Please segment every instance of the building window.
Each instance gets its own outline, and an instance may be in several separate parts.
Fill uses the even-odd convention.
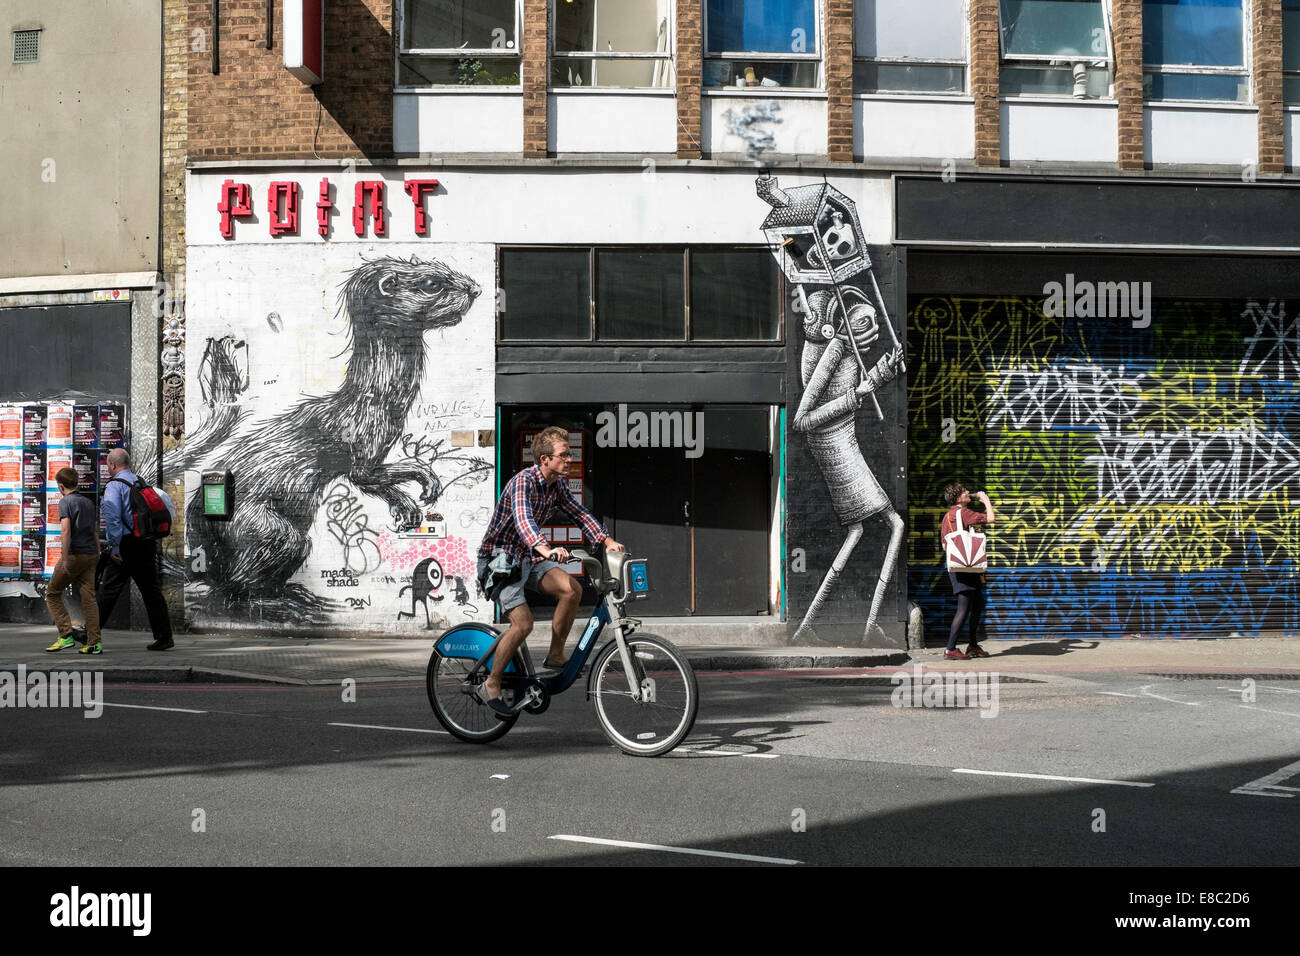
[[[16,64],[39,62],[40,29],[34,30],[13,30],[13,57],[12,62]]]
[[[966,90],[967,34],[966,0],[857,0],[854,5],[854,91],[858,93],[901,92],[960,94]]]
[[[506,247],[499,252],[500,341],[592,342],[625,344],[635,342],[777,342],[781,335],[781,276],[775,260],[767,248],[679,247]]]
[[[1113,64],[1108,5],[1104,0],[999,0],[1001,53],[1000,91],[1003,96],[1045,95],[1073,97],[1077,99],[1110,97],[1113,80]]]
[[[400,37],[397,86],[418,87],[520,86],[520,0],[402,0],[400,7]]]
[[[552,88],[603,87],[646,88],[675,88],[676,80],[671,53],[673,32],[671,0],[554,0],[552,79]]]
[[[705,53],[703,85],[707,87],[818,88],[822,87],[819,6],[816,0],[705,0]]]
[[[1283,0],[1282,6],[1283,28],[1283,100],[1288,103],[1300,103],[1300,0]]]
[[[1148,100],[1211,100],[1249,102],[1243,7],[1241,0],[1143,0],[1143,21],[1144,98]]]

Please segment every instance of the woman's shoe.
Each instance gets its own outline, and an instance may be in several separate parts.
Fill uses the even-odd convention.
[[[965,660],[969,659],[969,655],[958,650],[945,650],[944,655],[944,660]]]
[[[979,644],[972,644],[967,648],[966,655],[969,658],[987,658],[991,656],[988,652],[983,649]]]

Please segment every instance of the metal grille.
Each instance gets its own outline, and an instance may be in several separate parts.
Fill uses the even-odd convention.
[[[39,48],[40,30],[20,30],[13,33],[13,63],[28,63],[37,62],[39,58]]]
[[[1300,680],[1300,674],[1290,673],[1276,673],[1270,674],[1258,673],[1161,673],[1152,672],[1142,675],[1145,676],[1180,681],[1196,680],[1235,681],[1249,679],[1259,682],[1286,681],[1295,681]]]

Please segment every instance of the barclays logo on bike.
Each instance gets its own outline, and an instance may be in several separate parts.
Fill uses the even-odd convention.
[[[596,416],[597,431],[596,444],[602,448],[683,448],[687,459],[701,458],[704,448],[704,413],[675,411],[629,411],[626,403],[620,403],[617,412],[603,411]]]

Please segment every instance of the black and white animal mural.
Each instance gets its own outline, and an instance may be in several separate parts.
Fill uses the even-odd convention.
[[[805,502],[789,501],[793,513],[802,505],[799,520],[790,522],[789,544],[807,552],[807,574],[820,573],[819,585],[803,607],[791,600],[791,620],[799,620],[790,643],[847,643],[845,620],[857,618],[853,643],[872,645],[894,640],[881,625],[906,526],[876,472],[865,457],[858,437],[866,423],[883,423],[882,388],[904,372],[904,350],[881,293],[854,201],[826,182],[782,189],[768,172],[757,179],[757,194],[772,208],[762,225],[771,249],[792,287],[792,335],[799,335],[798,371],[802,392],[789,425],[820,474],[827,502],[842,532],[831,550],[821,546],[833,526]],[[887,537],[883,553],[862,554],[859,547],[871,522]],[[837,604],[836,626],[824,628],[831,638],[816,629],[829,603]],[[795,479],[793,448],[789,497],[797,499],[809,490]],[[874,449],[873,461],[889,462],[892,449]],[[830,559],[823,571],[818,567],[817,552]]]
[[[193,494],[186,511],[187,611],[196,622],[243,622],[378,630],[390,627],[394,600],[405,597],[419,571],[422,516],[434,505],[476,506],[491,499],[494,448],[478,447],[474,437],[492,433],[491,349],[492,325],[488,307],[476,314],[476,327],[462,332],[483,288],[471,275],[429,255],[365,257],[337,248],[328,251],[334,260],[346,255],[353,265],[323,276],[316,292],[295,268],[311,251],[302,247],[266,253],[251,268],[271,269],[252,296],[230,296],[246,320],[230,320],[212,308],[208,342],[259,336],[258,347],[246,346],[247,372],[233,362],[203,363],[203,387],[190,396],[222,396],[225,404],[197,408],[205,422],[187,440],[184,456],[192,492],[203,469],[230,471],[234,484],[234,511],[229,522],[205,518],[202,495]],[[466,562],[479,542],[442,537],[440,550]],[[197,268],[227,271],[244,250],[232,246]],[[453,623],[430,615],[436,596],[421,595],[427,628]],[[331,288],[338,290],[334,310],[321,310]],[[245,383],[219,381],[222,370],[245,377]],[[310,272],[323,273],[318,250]],[[480,265],[479,277],[490,282],[489,265]],[[190,288],[205,288],[202,275]],[[280,321],[265,321],[272,308]],[[191,324],[205,324],[191,311]],[[491,264],[481,253],[473,261]]]

